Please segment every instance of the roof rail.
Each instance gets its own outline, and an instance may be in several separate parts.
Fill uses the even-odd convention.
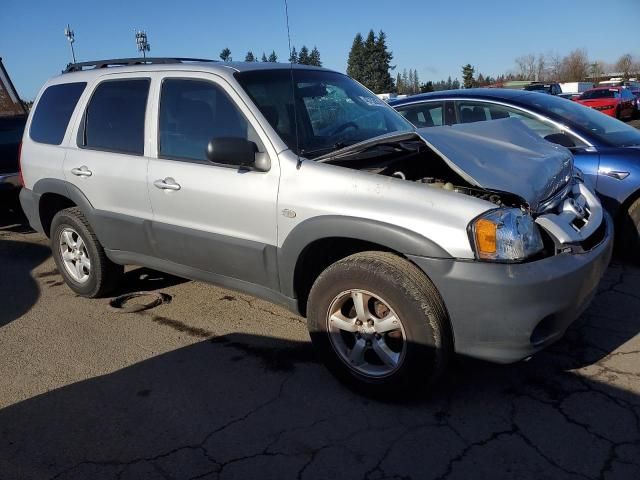
[[[192,58],[172,57],[148,57],[146,58],[126,58],[99,60],[75,63],[69,63],[63,71],[62,73],[76,72],[91,69],[95,69],[113,67],[139,65],[166,64],[170,64],[190,62],[216,62],[216,60]]]

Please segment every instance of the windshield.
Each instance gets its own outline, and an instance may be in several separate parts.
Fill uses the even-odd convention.
[[[517,98],[520,102],[535,109],[552,114],[560,120],[579,131],[583,131],[594,137],[605,144],[618,147],[636,145],[640,145],[640,131],[618,120],[608,116],[598,111],[575,102],[553,96],[531,93]]]
[[[362,141],[388,133],[414,131],[413,126],[384,102],[349,77],[335,72],[318,70],[288,69],[273,70],[259,70],[236,73],[236,78],[274,129],[290,149],[304,157],[313,158]],[[294,114],[292,96],[292,82],[295,87],[296,110]]]
[[[600,90],[593,90],[587,91],[582,94],[579,99],[582,100],[610,98],[618,98],[619,94],[618,90],[606,89]]]

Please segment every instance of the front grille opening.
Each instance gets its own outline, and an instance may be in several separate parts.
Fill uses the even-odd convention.
[[[607,227],[605,218],[600,225],[594,232],[590,237],[579,243],[580,247],[585,251],[590,251],[598,245],[603,241],[606,235]]]

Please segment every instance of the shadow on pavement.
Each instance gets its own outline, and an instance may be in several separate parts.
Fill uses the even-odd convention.
[[[142,267],[135,267],[125,272],[116,290],[111,296],[121,295],[141,291],[152,291],[188,282],[190,280]]]
[[[638,369],[608,357],[583,372],[571,371],[575,344],[571,338],[538,355],[529,362],[501,367],[464,359],[455,362],[437,391],[408,403],[380,403],[354,394],[336,382],[315,360],[309,343],[238,334],[210,339],[157,356],[115,372],[59,388],[0,410],[0,470],[5,478],[57,479],[160,478],[288,479],[293,478],[516,478],[521,479],[640,478],[640,397],[629,379],[638,379]],[[593,328],[610,328],[606,319],[591,318]],[[637,317],[625,320],[637,329]]]
[[[0,297],[1,301],[0,312],[0,328],[18,318],[29,310],[36,303],[41,293],[37,282],[32,276],[32,270],[45,261],[51,255],[48,247],[39,244],[4,240],[0,235],[0,257],[2,264],[0,271]]]
[[[18,233],[26,233],[33,232],[29,225],[20,205],[17,191],[13,191],[9,192],[0,192],[0,231],[6,231]]]

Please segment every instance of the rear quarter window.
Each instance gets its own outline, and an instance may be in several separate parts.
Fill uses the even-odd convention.
[[[31,139],[36,142],[54,145],[60,145],[64,137],[69,121],[78,101],[86,86],[86,82],[76,82],[49,86],[42,94],[35,110],[29,133]]]

